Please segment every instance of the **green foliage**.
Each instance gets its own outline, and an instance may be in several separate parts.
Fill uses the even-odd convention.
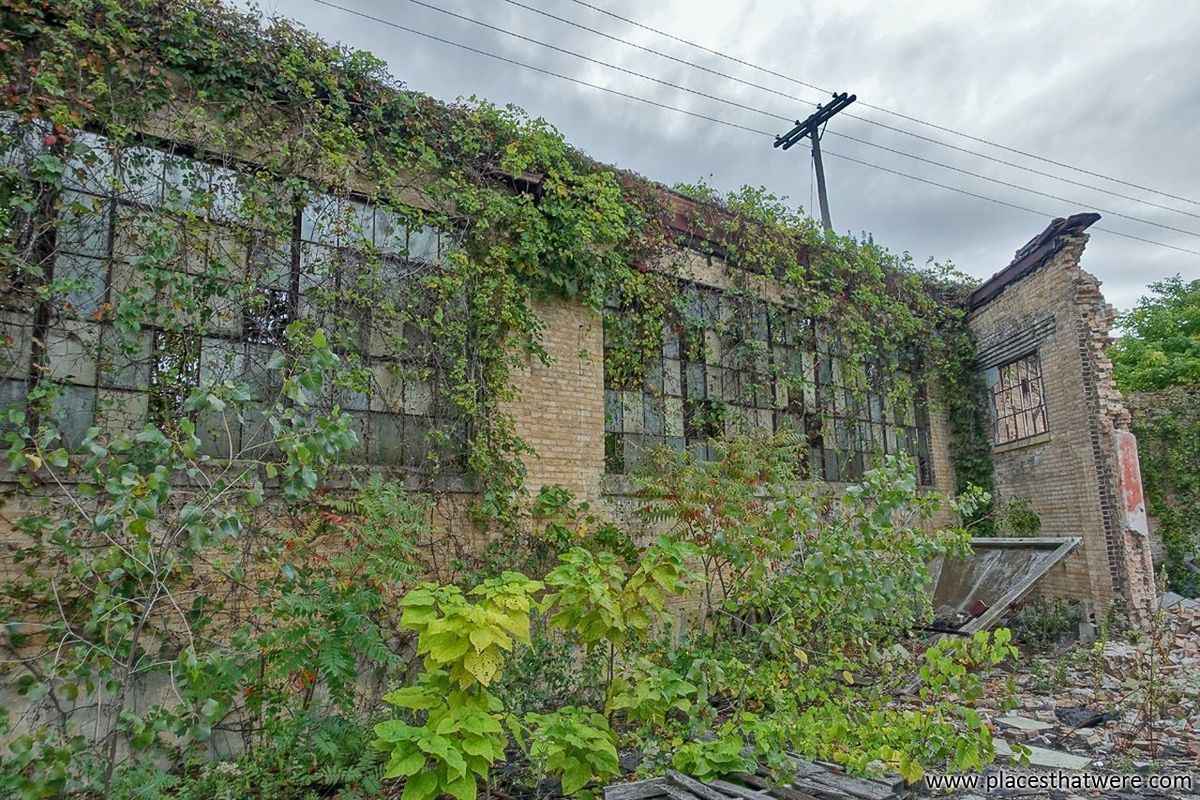
[[[423,725],[412,725],[400,720],[386,720],[375,725],[376,746],[388,754],[384,778],[406,777],[403,800],[423,800],[447,793],[461,800],[473,800],[476,795],[476,778],[486,778],[492,765],[503,758],[507,741],[498,713],[501,709],[497,700],[478,684],[465,688],[444,670],[423,673],[418,683],[389,693],[383,699],[397,707],[426,713]]]
[[[389,693],[383,698],[392,705],[426,715],[420,726],[392,718],[375,726],[377,747],[389,754],[384,776],[388,778],[406,777],[404,799],[425,800],[446,792],[461,800],[472,800],[476,795],[476,778],[487,778],[492,764],[503,758],[507,741],[499,716],[504,707],[486,688],[501,676],[506,653],[512,650],[516,642],[529,643],[531,595],[543,586],[514,572],[479,583],[469,594],[481,600],[472,604],[458,587],[423,584],[405,595],[401,624],[418,633],[416,652],[423,656],[426,669],[418,683]]]
[[[464,690],[476,683],[486,686],[496,681],[503,669],[505,653],[512,650],[515,642],[528,643],[530,634],[530,594],[541,588],[541,584],[516,573],[505,573],[498,578],[489,579],[471,591],[471,595],[481,597],[480,603],[471,603],[458,587],[424,584],[410,591],[403,599],[404,610],[400,623],[418,633],[417,654],[423,656],[427,671],[447,669],[451,681]]]
[[[674,768],[687,775],[703,781],[707,781],[740,772],[744,772],[752,767],[751,763],[744,753],[746,745],[745,737],[739,725],[727,725],[722,727],[720,734],[711,740],[686,742],[676,749],[673,761]]]
[[[1157,519],[1166,554],[1165,568],[1171,588],[1185,595],[1200,596],[1200,528],[1195,524],[1200,515],[1200,410],[1195,388],[1200,385],[1200,280],[1185,282],[1178,276],[1151,284],[1151,293],[1117,320],[1124,333],[1107,351],[1113,363],[1113,376],[1119,389],[1131,395],[1132,429],[1136,435],[1148,513]]]
[[[793,739],[789,730],[864,732],[883,728],[902,757],[928,763],[947,754],[900,732],[929,729],[906,717],[867,716],[840,675],[867,668],[864,653],[922,616],[926,558],[961,547],[962,531],[920,532],[938,500],[919,496],[911,472],[893,462],[838,499],[807,487],[792,444],[733,441],[716,465],[680,460],[644,482],[644,515],[675,530],[646,548],[553,486],[532,499],[533,541],[504,555],[546,585],[509,571],[483,569],[473,589],[427,582],[406,593],[431,554],[429,506],[382,477],[361,486],[347,461],[362,454],[362,419],[349,412],[373,382],[429,386],[438,404],[415,448],[423,466],[409,477],[427,489],[448,474],[475,483],[482,520],[505,528],[501,543],[517,542],[527,445],[515,431],[513,370],[545,355],[535,300],[564,297],[598,311],[610,297],[635,315],[606,315],[605,375],[612,386],[640,385],[648,355],[660,356],[666,328],[687,326],[669,261],[679,238],[705,242],[738,280],[756,273],[779,283],[795,312],[832,330],[850,365],[874,364],[903,395],[914,360],[946,387],[960,478],[988,487],[969,338],[941,285],[871,243],[833,236],[761,189],[718,196],[705,186],[681,187],[708,204],[681,210],[644,181],[589,161],[545,122],[474,100],[450,106],[404,90],[371,55],[330,46],[284,21],[264,23],[206,0],[13,5],[0,32],[0,66],[15,86],[0,124],[0,280],[8,309],[39,320],[27,354],[17,338],[0,335],[0,362],[31,378],[0,414],[0,449],[23,494],[8,555],[21,574],[3,587],[5,682],[50,721],[0,747],[0,793],[35,799],[73,791],[116,797],[377,794],[381,779],[405,776],[405,798],[470,797],[507,749],[503,711],[533,711],[531,755],[572,785],[613,774],[612,732],[576,696],[604,697],[652,766],[675,762],[712,776],[742,767],[734,732],[749,730],[757,756],[777,768],[787,747],[863,769],[883,752],[827,738]],[[409,230],[434,229],[448,245],[398,290],[395,266],[352,213],[333,221],[331,257],[281,300],[273,262],[292,262],[295,213],[320,200],[365,201]],[[107,405],[88,431],[71,430],[73,381],[50,362],[48,341],[65,331],[101,371],[154,357],[154,373]],[[88,280],[58,269],[67,231],[121,229],[131,252],[110,253],[103,302],[85,307]],[[422,675],[386,698],[401,711],[374,727],[375,748],[362,747],[379,704],[367,687],[408,675],[414,634]],[[522,673],[544,662],[575,670],[559,695],[513,691]],[[667,604],[696,586],[703,571],[700,624],[668,633]],[[240,735],[246,754],[224,765],[203,765],[217,731]],[[230,336],[231,307],[262,362],[212,347]],[[145,174],[178,174],[155,214],[145,213]],[[715,399],[697,411],[699,425],[718,433],[729,409]],[[110,202],[84,202],[69,188],[99,177]],[[134,394],[149,406],[132,427],[112,423]],[[572,658],[571,644],[607,653],[607,684],[594,657]],[[142,148],[198,155],[157,163]],[[144,703],[134,688],[154,684],[170,690]],[[232,172],[233,192],[215,188],[216,167]],[[87,730],[65,708],[95,708]],[[538,607],[550,615],[540,639],[531,635]]]
[[[967,705],[981,696],[980,670],[997,665],[1017,653],[1005,628],[992,633],[981,632],[971,639],[941,639],[926,652],[920,671],[923,705],[919,708],[895,708],[877,695],[846,695],[832,697],[805,710],[800,716],[797,750],[813,757],[838,760],[857,772],[897,771],[909,782],[919,781],[927,765],[942,764],[954,771],[979,770],[995,756],[990,731],[977,713]]]
[[[1200,395],[1188,387],[1177,387],[1163,391],[1131,395],[1132,429],[1138,440],[1139,459],[1148,513],[1158,520],[1158,530],[1166,552],[1165,569],[1170,589],[1186,596],[1200,597],[1200,501]]]
[[[560,777],[563,794],[573,796],[590,783],[603,781],[619,774],[616,738],[604,716],[590,709],[565,706],[547,714],[526,714],[522,722],[529,730],[529,756],[537,772]]]
[[[328,793],[331,787],[337,787],[339,800],[366,800],[379,794],[383,785],[380,753],[368,746],[373,736],[368,728],[340,716],[321,720],[303,718],[281,730],[269,746],[256,748],[231,760],[206,763],[186,772],[177,779],[168,773],[170,796],[179,800],[238,800],[298,797]],[[127,786],[116,788],[116,796],[149,796],[144,787],[126,781]],[[315,729],[321,735],[315,740],[311,737]]]
[[[979,631],[970,638],[956,637],[943,637],[925,651],[925,662],[919,673],[922,682],[921,693],[925,698],[953,695],[969,700],[975,700],[981,696],[982,686],[976,668],[999,665],[1006,659],[1018,655],[1016,648],[1011,645],[1011,632],[1004,627],[993,632]]]
[[[916,475],[909,464],[893,458],[838,496],[829,496],[800,474],[797,445],[786,437],[743,437],[723,445],[719,461],[699,461],[688,453],[661,453],[638,491],[643,515],[653,521],[669,520],[678,525],[684,539],[701,547],[707,586],[720,587],[720,594],[708,593],[709,614],[737,620],[755,614],[776,618],[781,625],[765,633],[774,636],[788,620],[788,641],[772,643],[782,651],[819,642],[823,649],[904,631],[929,611],[923,589],[928,580],[927,563],[935,554],[963,551],[969,538],[965,531],[949,529],[930,535],[923,526],[942,505],[938,496],[917,494]],[[732,629],[721,625],[715,635]]]
[[[311,400],[341,366],[324,336],[288,330],[290,353],[277,358],[280,399],[253,408],[267,419],[280,446],[267,458],[220,463],[202,452],[193,419],[185,416],[166,432],[150,424],[131,434],[88,430],[77,455],[65,450],[59,429],[37,413],[10,412],[8,460],[28,485],[52,480],[64,493],[62,506],[35,501],[17,522],[26,537],[8,550],[25,574],[5,585],[6,646],[26,668],[7,679],[34,707],[59,708],[86,701],[108,733],[89,742],[79,721],[64,713],[2,752],[9,789],[34,798],[68,787],[154,798],[174,783],[157,765],[162,757],[186,764],[204,752],[217,726],[244,731],[247,746],[268,742],[287,753],[300,749],[336,755],[329,732],[348,724],[358,698],[357,680],[362,666],[385,672],[403,663],[382,627],[387,616],[389,581],[402,580],[418,517],[392,488],[377,480],[363,493],[361,507],[339,518],[314,494],[317,473],[329,470],[356,441],[342,413],[320,411]],[[243,418],[253,407],[240,393],[202,384],[187,394],[183,409],[218,409]],[[275,532],[254,515],[264,492],[261,475],[275,482],[290,505],[294,527]],[[220,628],[245,593],[269,599],[265,627],[256,629],[235,615],[233,628]],[[134,688],[166,680],[173,691],[155,702],[136,697]],[[53,404],[60,388],[46,382],[31,400]],[[329,705],[318,714],[312,705],[319,690]],[[258,541],[250,556],[241,547],[247,535]],[[334,557],[321,553],[333,541]]]
[[[687,559],[698,554],[699,550],[689,543],[662,537],[644,553],[635,570],[629,575],[617,555],[606,552],[593,553],[581,547],[573,548],[559,556],[559,565],[545,576],[545,584],[552,589],[543,600],[543,609],[553,609],[551,624],[571,632],[590,648],[601,641],[620,646],[632,634],[645,634],[655,622],[661,622],[667,598],[684,594],[695,577],[685,563]]]
[[[1041,519],[1030,501],[1020,498],[1011,498],[1004,502],[992,505],[989,516],[995,535],[1005,537],[1036,537],[1041,529]]]
[[[663,725],[668,715],[673,711],[692,713],[698,688],[668,666],[657,666],[647,658],[638,658],[626,667],[611,685],[607,707],[609,713],[621,712],[629,722]]]
[[[507,661],[505,673],[493,689],[509,712],[517,716],[559,706],[567,697],[576,705],[602,706],[607,684],[607,654],[597,650],[590,654],[580,652],[577,639],[565,633],[550,629],[543,617],[535,619],[529,645],[517,649]]]
[[[942,357],[933,363],[942,388],[936,400],[943,409],[949,430],[950,453],[955,479],[955,491],[961,495],[976,487],[991,495],[994,491],[990,412],[985,377],[976,367],[976,350],[973,336],[967,327],[964,316],[947,323],[942,342]],[[995,524],[989,513],[989,503],[984,503],[966,520],[979,536],[987,536],[995,534]]]
[[[1021,607],[1011,621],[1010,627],[1017,639],[1023,643],[1047,650],[1061,645],[1065,641],[1078,637],[1078,624],[1084,620],[1084,608],[1078,599],[1037,597]]]
[[[1177,275],[1172,278],[1150,284],[1150,295],[1140,299],[1134,308],[1120,317],[1117,324],[1124,332],[1109,349],[1108,353],[1113,363],[1113,375],[1119,389],[1125,392],[1142,392],[1166,389],[1171,387],[1200,385],[1200,280],[1185,282]]]

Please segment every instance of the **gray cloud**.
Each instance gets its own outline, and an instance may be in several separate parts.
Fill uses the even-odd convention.
[[[1193,56],[1200,25],[1200,4],[1162,0],[1135,4],[1078,0],[995,0],[977,3],[759,0],[755,2],[594,0],[595,4],[817,85],[854,92],[869,102],[1104,174],[1200,200],[1200,60]],[[806,150],[775,151],[770,140],[610,95],[442,45],[306,0],[274,0],[264,10],[294,19],[327,38],[376,53],[408,87],[445,99],[476,95],[500,104],[514,103],[556,125],[572,143],[598,158],[668,183],[705,177],[720,189],[760,184],[808,208],[811,172]],[[829,136],[826,149],[1038,210],[1038,216],[831,158],[826,163],[835,228],[867,233],[894,251],[955,263],[970,274],[986,278],[1006,264],[1012,253],[1056,216],[1101,208],[1200,233],[1200,220],[1019,171],[841,117],[829,129],[1072,200],[1060,203]],[[767,131],[782,132],[788,125],[589,64],[457,21],[402,0],[338,0],[344,6],[606,86]],[[445,8],[668,80],[785,116],[804,116],[811,106],[726,81],[493,0],[429,0]],[[1110,302],[1128,308],[1151,282],[1175,273],[1200,278],[1200,257],[1096,232],[1085,256],[1085,266],[1101,278]],[[560,0],[523,0],[552,13],[810,101],[822,100],[820,93],[724,61]],[[1199,214],[1200,205],[1188,205],[951,136],[867,109],[859,103],[852,112],[1049,172]],[[1199,251],[1200,239],[1106,214],[1098,226]]]

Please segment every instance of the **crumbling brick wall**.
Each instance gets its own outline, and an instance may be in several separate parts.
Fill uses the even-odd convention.
[[[999,501],[1027,500],[1040,517],[1042,536],[1080,536],[1083,545],[1045,580],[1042,589],[1048,593],[1087,599],[1100,611],[1119,601],[1136,623],[1146,612],[1154,594],[1152,569],[1136,458],[1136,443],[1128,429],[1129,411],[1113,382],[1111,364],[1106,355],[1113,312],[1099,291],[1100,281],[1082,269],[1079,263],[1088,239],[1084,224],[1058,231],[1054,225],[1023,249],[1011,266],[979,290],[969,322],[979,341],[980,369],[993,369],[1034,354],[1040,364],[1047,430],[1014,441],[994,443],[995,483]]]

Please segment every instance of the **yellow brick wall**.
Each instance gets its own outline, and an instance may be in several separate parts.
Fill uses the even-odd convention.
[[[628,481],[604,479],[604,401],[602,320],[600,315],[576,303],[557,300],[540,302],[535,309],[546,325],[542,343],[551,361],[547,365],[532,357],[526,367],[513,376],[519,399],[506,408],[514,417],[517,431],[538,454],[525,458],[528,490],[535,494],[541,486],[557,482],[594,506],[607,506],[612,515],[629,520],[629,503],[621,498],[619,488]],[[936,402],[930,404],[930,442],[935,488],[947,495],[953,494],[954,477],[949,455],[949,431],[943,414]],[[718,283],[716,275],[711,272],[705,276]],[[948,522],[948,516],[938,522]]]
[[[1125,552],[1121,532],[1125,523],[1115,499],[1120,495],[1114,472],[1113,429],[1128,417],[1111,380],[1111,368],[1103,354],[1110,318],[1098,289],[1098,282],[1078,265],[1088,237],[1076,236],[1046,264],[1012,284],[969,317],[982,350],[1053,318],[1053,330],[1036,346],[1042,369],[1048,434],[994,447],[995,482],[999,500],[1028,500],[1041,518],[1041,536],[1080,536],[1083,545],[1047,577],[1041,589],[1048,594],[1088,599],[1100,612],[1146,577],[1140,554]]]
[[[517,432],[533,447],[537,456],[525,458],[527,489],[535,494],[543,484],[560,484],[593,503],[600,498],[600,484],[604,469],[604,403],[602,322],[599,314],[575,302],[547,301],[537,304],[536,311],[546,325],[543,337],[543,345],[549,357],[549,365],[531,357],[529,364],[513,376],[519,399],[507,409],[514,416]]]

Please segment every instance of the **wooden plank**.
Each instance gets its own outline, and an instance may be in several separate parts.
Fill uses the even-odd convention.
[[[728,798],[716,790],[695,779],[674,770],[668,770],[667,775],[668,780],[686,790],[702,800],[728,800]]]
[[[806,776],[804,780],[826,786],[861,800],[885,800],[893,795],[892,791],[870,781],[836,773],[826,772],[819,775]]]
[[[807,776],[797,779],[793,785],[811,795],[828,800],[856,800],[854,796],[829,785],[818,781],[817,776]]]
[[[767,787],[767,782],[758,776],[747,773],[733,773],[733,776],[746,785],[761,790]]]
[[[741,800],[768,800],[770,796],[762,792],[722,780],[713,780],[708,782],[708,785],[726,795]]]
[[[771,787],[767,792],[768,795],[779,800],[822,800],[819,796],[813,795],[799,789],[792,787]]]
[[[665,796],[671,800],[698,800],[690,792],[674,783],[666,782],[663,787]]]
[[[894,793],[906,788],[907,782],[901,775],[892,773],[893,774],[886,774],[877,778],[868,779],[886,788]]]
[[[860,780],[864,780],[881,785],[892,791],[898,790],[904,787],[906,783],[902,776],[894,773],[890,773],[877,778],[860,778]],[[843,775],[847,774],[844,768],[840,765],[831,762],[819,761],[813,762],[824,768],[827,773]]]
[[[660,797],[665,794],[664,788],[667,782],[663,777],[621,784],[610,785],[604,789],[604,800],[646,800],[647,798]]]
[[[808,761],[798,754],[790,752],[787,755],[794,765],[797,777],[804,777],[816,774],[822,774],[826,772],[826,768],[816,763]]]

